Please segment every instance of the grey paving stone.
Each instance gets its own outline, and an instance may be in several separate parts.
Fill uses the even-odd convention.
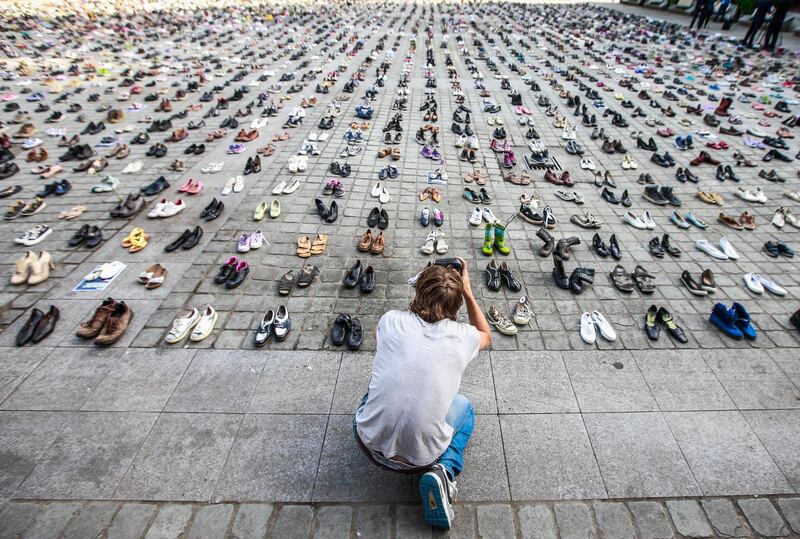
[[[341,357],[341,353],[331,352],[294,352],[272,351],[267,358],[262,375],[247,411],[258,413],[330,413],[332,399]]]
[[[603,498],[607,496],[593,452],[581,417],[576,414],[561,415],[512,415],[500,417],[512,498],[513,500]],[[537,455],[536,460],[528,458],[531,454]]]
[[[344,354],[341,360],[330,413],[337,414],[354,414],[363,397],[367,392],[374,354],[370,352],[360,352],[351,354]]]
[[[451,529],[447,531],[432,529],[432,535],[435,537],[444,536],[461,539],[478,539],[480,536],[478,531],[477,518],[477,507],[473,505],[456,504],[454,508],[455,515],[454,519],[451,523]]]
[[[355,507],[352,530],[356,537],[388,537],[392,532],[392,508],[388,505],[381,504],[379,505],[359,505]]]
[[[240,415],[214,414],[160,414],[114,495],[121,499],[152,500],[177,500],[210,501],[215,486],[242,419]]]
[[[266,504],[241,504],[238,508],[231,530],[231,535],[232,539],[260,539],[264,537],[267,531],[268,523],[273,511],[272,505]]]
[[[0,537],[14,538],[19,536],[34,520],[39,513],[46,507],[42,504],[23,502],[10,502],[0,510]]]
[[[40,347],[32,348],[24,354],[15,354],[16,349],[10,347],[6,348],[0,348],[0,357],[14,357],[14,361],[6,361],[0,362],[0,403],[5,400],[24,379],[29,374],[52,352],[53,348]]]
[[[800,533],[800,498],[777,498],[777,504],[783,516],[795,533]]]
[[[660,409],[666,411],[685,411],[735,409],[735,405],[704,360],[698,350],[653,350],[645,354],[636,355],[636,361]]]
[[[286,505],[282,507],[278,513],[276,522],[270,532],[270,536],[275,538],[298,539],[306,539],[309,535],[312,527],[314,515],[313,508],[308,505]]]
[[[265,353],[258,351],[210,351],[200,350],[195,356],[166,404],[166,410],[185,412],[217,412],[240,413],[245,411],[252,396],[267,357]]]
[[[65,424],[63,430],[22,485],[16,496],[28,498],[39,498],[106,499],[111,498],[120,480],[139,449],[156,419],[155,414],[112,412],[82,412],[73,415]]]
[[[358,446],[353,433],[352,416],[330,416],[325,433],[325,440],[320,459],[314,488],[313,502],[337,502],[354,501],[377,502],[412,501],[418,499],[412,476],[384,470],[371,462]]]
[[[800,487],[800,455],[795,449],[800,443],[800,410],[754,410],[742,412],[745,418],[752,429],[783,473],[792,487],[797,491]]]
[[[312,489],[320,457],[327,418],[323,416],[309,415],[259,415],[247,414],[243,420],[214,493],[214,501],[235,501],[239,500],[303,502],[311,500]]]
[[[491,352],[491,360],[500,413],[556,413],[579,412],[578,406],[567,371],[559,354],[546,352]]]
[[[630,352],[624,351],[589,351],[587,352],[564,352],[563,356],[572,385],[582,412],[612,412],[657,410],[657,406],[649,388]]]
[[[193,512],[192,506],[188,505],[174,504],[167,504],[159,507],[157,515],[148,529],[144,539],[173,539],[182,535],[186,531]]]
[[[667,500],[666,505],[676,529],[679,534],[688,537],[709,537],[713,535],[713,531],[701,507],[697,501],[693,500]]]
[[[195,352],[188,350],[135,350],[129,349],[122,352],[106,376],[99,384],[83,407],[84,410],[121,411],[161,411],[181,378]]]
[[[432,529],[424,521],[422,507],[418,504],[410,505],[406,504],[402,504],[395,507],[395,523],[396,521],[395,536],[398,539],[422,539],[432,537]]]
[[[52,502],[45,505],[36,516],[34,522],[23,532],[22,537],[25,539],[37,539],[43,537],[58,537],[73,517],[79,512],[80,504],[72,502]]]
[[[556,539],[558,536],[558,530],[556,526],[553,510],[549,506],[541,504],[542,505],[525,505],[518,508],[517,511],[520,528],[520,532],[523,538],[528,539]]]
[[[8,397],[0,408],[5,409],[40,410],[77,410],[81,408],[95,388],[107,373],[114,356],[106,351],[91,350],[91,352],[72,350],[59,350],[59,352],[48,357],[18,386],[15,392]]]
[[[735,508],[731,499],[704,499],[700,501],[712,525],[717,532],[723,536],[736,537],[746,537],[752,534],[745,520],[740,517]]]
[[[475,422],[475,426],[464,454],[464,470],[458,478],[459,501],[499,501],[510,500],[508,480],[499,421],[496,416],[477,415]]]
[[[77,516],[75,516],[63,532],[64,539],[83,539],[96,538],[110,525],[111,521],[120,505],[113,502],[90,502],[83,506]]]
[[[747,498],[738,500],[738,504],[753,530],[760,535],[772,537],[789,535],[790,531],[780,514],[770,500],[765,498]]]
[[[235,507],[229,504],[222,504],[220,505],[206,505],[197,507],[191,526],[186,537],[190,539],[221,538],[225,537],[232,519]]]
[[[563,539],[593,539],[599,537],[595,530],[590,507],[583,503],[556,503],[553,507],[560,536]]]
[[[496,414],[498,410],[495,387],[492,372],[492,366],[490,360],[490,354],[487,352],[481,352],[466,368],[463,375],[459,392],[463,394],[469,398],[471,402],[476,414]]]
[[[652,539],[668,539],[674,537],[674,533],[670,524],[665,510],[662,504],[654,501],[633,501],[628,503],[628,507],[633,515],[635,523],[642,537],[646,537]]]
[[[477,520],[479,536],[486,539],[497,538],[514,537],[516,533],[513,516],[513,511],[511,505],[479,505],[477,508]]]
[[[113,519],[106,533],[107,539],[138,539],[143,536],[146,529],[157,509],[156,505],[152,504],[136,503],[123,503],[120,507]]]
[[[740,409],[800,408],[800,390],[786,376],[772,359],[764,352],[754,351],[746,355],[722,355],[714,353],[704,352],[704,356],[717,377]]]
[[[353,518],[353,508],[346,506],[326,506],[320,508],[317,515],[317,527],[313,534],[313,538],[328,539],[333,539],[341,537],[349,537]]]
[[[636,537],[636,533],[631,516],[626,506],[620,502],[604,502],[598,501],[593,503],[593,507],[598,528],[602,537],[610,539],[615,538],[623,539]]]
[[[8,411],[0,413],[0,430],[3,434],[0,439],[0,496],[10,496],[33,469],[38,461],[61,431],[65,423],[71,417],[71,413],[63,412],[37,412]]]
[[[698,495],[700,491],[684,458],[661,413],[618,413],[614,414],[584,414],[584,420],[600,469],[606,489],[611,497],[632,498],[648,496],[687,496]]]
[[[682,412],[665,414],[668,423],[704,495],[725,495],[787,492],[791,489],[783,475],[739,412]]]

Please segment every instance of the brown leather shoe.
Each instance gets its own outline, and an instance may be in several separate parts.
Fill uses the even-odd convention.
[[[37,343],[41,341],[51,334],[55,328],[56,323],[59,319],[60,313],[59,309],[53,305],[51,305],[49,310],[39,322],[36,326],[31,339],[33,343]]]
[[[756,222],[754,217],[749,211],[744,211],[741,215],[739,221],[744,228],[748,230],[755,230],[756,226]]]
[[[358,250],[362,252],[369,252],[373,242],[373,238],[371,229],[368,229],[364,234],[359,242],[358,246]]]
[[[718,221],[727,226],[736,230],[742,230],[743,228],[742,224],[737,220],[733,217],[728,215],[721,211],[718,217]]]
[[[37,132],[37,128],[31,123],[26,123],[21,126],[17,133],[13,134],[11,138],[29,138]]]
[[[141,211],[146,205],[146,200],[142,194],[138,193],[131,193],[125,200],[110,211],[110,216],[114,218],[124,218],[129,217]]]
[[[107,320],[100,333],[94,340],[95,345],[102,346],[108,346],[118,341],[126,332],[133,317],[133,312],[123,301],[116,303],[115,307],[108,317]]]
[[[384,235],[382,230],[371,245],[370,252],[373,254],[380,254],[384,251],[385,245],[385,240]]]
[[[104,327],[109,316],[115,309],[117,301],[112,298],[107,298],[96,310],[89,320],[81,323],[76,333],[77,336],[83,338],[95,338],[100,334]]]
[[[556,185],[560,185],[563,183],[556,174],[549,169],[545,171],[544,178],[544,179],[549,182]]]

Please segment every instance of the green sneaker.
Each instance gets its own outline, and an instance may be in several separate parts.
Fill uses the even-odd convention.
[[[506,230],[504,226],[495,223],[494,230],[494,247],[502,254],[507,255],[511,253],[511,249],[506,240],[506,236],[505,234]],[[484,253],[486,253],[486,250],[484,246]]]
[[[482,249],[483,254],[490,257],[493,253],[493,246],[492,225],[487,222],[485,230],[485,238],[484,243]]]

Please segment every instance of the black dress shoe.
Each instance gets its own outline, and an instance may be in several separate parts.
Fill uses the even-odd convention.
[[[622,256],[621,250],[617,239],[615,234],[612,234],[609,241],[609,251],[612,257],[617,260],[621,260]]]
[[[79,245],[84,242],[89,231],[90,225],[86,224],[76,231],[72,238],[68,242],[69,247],[75,247]]]
[[[355,288],[358,284],[362,276],[363,268],[359,259],[348,271],[345,275],[343,279],[343,284],[348,288]]]
[[[329,224],[334,223],[338,217],[338,204],[334,199],[331,203],[328,213],[325,217],[325,221]]]
[[[389,218],[388,214],[385,209],[381,209],[379,215],[379,220],[377,226],[380,230],[386,230],[389,225]]]
[[[351,318],[348,327],[346,338],[347,347],[351,350],[358,350],[363,342],[363,328],[360,319],[356,318]]]
[[[651,255],[652,255],[658,258],[663,258],[665,254],[665,250],[662,245],[658,237],[654,237],[649,243],[649,248]]]
[[[592,245],[595,251],[599,256],[606,258],[610,253],[608,248],[600,237],[596,232],[594,236],[593,235]]]
[[[331,341],[334,346],[339,346],[343,345],[346,339],[351,320],[351,316],[344,314],[339,314],[334,321],[330,333]]]
[[[323,201],[319,199],[315,199],[315,205],[319,215],[323,220],[326,220],[330,210],[328,208]]]
[[[555,252],[553,254],[554,267],[552,273],[555,282],[558,287],[564,289],[568,290],[570,287],[569,277],[565,273],[561,256]]]
[[[29,318],[17,333],[16,340],[16,346],[22,346],[30,341],[33,336],[37,326],[44,316],[44,313],[38,309],[34,308],[31,312]]]
[[[49,311],[44,316],[36,325],[31,339],[33,343],[37,343],[41,341],[51,334],[55,328],[56,323],[60,315],[60,310],[53,305],[51,305]]]
[[[217,200],[216,202],[205,217],[206,221],[211,221],[217,218],[221,215],[224,208],[224,202]]]
[[[645,316],[645,324],[644,329],[649,339],[653,341],[657,341],[659,336],[660,330],[659,326],[657,325],[658,317],[658,309],[655,305],[651,305],[648,310]]]
[[[620,204],[620,200],[616,196],[614,193],[605,187],[601,193],[601,197],[608,202],[615,205]]]
[[[682,328],[676,324],[671,314],[664,307],[658,308],[657,317],[658,322],[664,326],[672,337],[681,343],[687,343],[688,339],[685,334]]]
[[[211,212],[218,202],[217,198],[213,198],[211,202],[204,208],[200,215],[201,218],[206,218]]]
[[[165,251],[169,252],[173,252],[186,242],[192,234],[192,230],[186,229],[178,238],[166,246],[165,247]]]
[[[371,293],[375,287],[376,279],[374,268],[372,266],[368,266],[364,271],[361,277],[360,288],[362,293]]]
[[[380,220],[380,210],[377,206],[370,211],[367,220],[367,224],[369,228],[373,228],[377,226]]]
[[[626,207],[631,207],[632,203],[632,201],[630,197],[627,189],[625,189],[622,194],[620,200],[623,206]]]

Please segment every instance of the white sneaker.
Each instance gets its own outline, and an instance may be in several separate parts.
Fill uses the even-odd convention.
[[[377,198],[380,196],[382,189],[382,183],[380,182],[376,182],[373,187],[370,193],[372,197]]]
[[[626,211],[624,215],[623,220],[635,228],[644,230],[648,228],[644,221],[630,211]]]
[[[456,482],[450,479],[444,466],[438,463],[433,465],[431,470],[427,472],[419,479],[419,490],[424,512],[424,520],[428,525],[445,530],[450,529],[454,516],[453,504],[458,493]]]
[[[132,173],[136,173],[142,170],[143,165],[143,161],[137,161],[130,163],[123,169],[122,173],[128,174]]]
[[[610,342],[616,341],[617,336],[615,330],[601,312],[594,310],[591,314],[592,321],[597,328],[604,339]]]
[[[327,132],[323,132],[325,133],[321,133],[317,138],[317,141],[322,142],[326,141],[327,140],[329,136]]]
[[[483,208],[482,213],[483,219],[489,224],[493,225],[499,222],[499,221],[493,213],[490,208]]]
[[[158,218],[162,208],[166,206],[167,202],[168,202],[166,198],[162,198],[147,215],[150,218]]]
[[[28,138],[23,141],[22,145],[24,149],[32,149],[37,147],[41,145],[43,142],[41,139],[37,138]]]
[[[747,288],[751,291],[759,295],[764,293],[764,287],[761,283],[757,274],[753,273],[748,273],[743,276],[744,281]]]
[[[261,231],[259,230],[254,232],[250,235],[249,242],[250,249],[259,249],[264,243],[266,241]]]
[[[581,314],[580,325],[580,335],[583,341],[589,344],[594,344],[596,341],[596,333],[591,313],[585,312]]]
[[[696,242],[696,247],[700,250],[713,257],[722,260],[727,260],[728,256],[723,252],[713,245],[708,242],[708,240],[703,239]]]
[[[25,232],[22,236],[14,239],[15,243],[27,246],[32,246],[41,242],[52,233],[52,229],[47,225],[42,224],[34,227]]]
[[[172,344],[179,342],[185,338],[195,327],[201,318],[201,314],[195,307],[187,315],[175,318],[173,322],[172,327],[165,339],[166,342]]]
[[[481,207],[475,207],[472,214],[469,219],[469,224],[475,226],[480,225],[483,217],[483,213]]]
[[[760,295],[765,289],[773,294],[781,296],[785,296],[787,292],[785,289],[776,283],[756,273],[749,273],[743,276],[747,286],[750,290]]]
[[[736,260],[740,257],[730,242],[726,237],[722,237],[719,241],[720,247],[723,253],[729,258],[735,260]]]
[[[513,314],[513,323],[520,325],[526,325],[529,323],[532,316],[532,310],[527,296],[521,296],[516,305]]]
[[[307,138],[309,141],[314,142],[318,140],[317,137],[317,135],[314,131],[310,132]]]
[[[784,196],[798,202],[800,202],[800,191],[786,191],[785,193],[784,191]]]
[[[190,340],[196,342],[201,341],[210,335],[217,320],[218,315],[216,310],[210,305],[208,305],[191,333]]]
[[[390,196],[388,192],[385,187],[382,187],[381,190],[379,197],[379,201],[381,204],[385,204],[389,202],[390,200]]]
[[[293,155],[289,158],[288,165],[288,170],[293,173],[298,172],[299,156]]]
[[[186,208],[186,204],[180,199],[176,202],[167,201],[165,205],[161,209],[156,217],[167,218],[176,215],[182,211]]]

